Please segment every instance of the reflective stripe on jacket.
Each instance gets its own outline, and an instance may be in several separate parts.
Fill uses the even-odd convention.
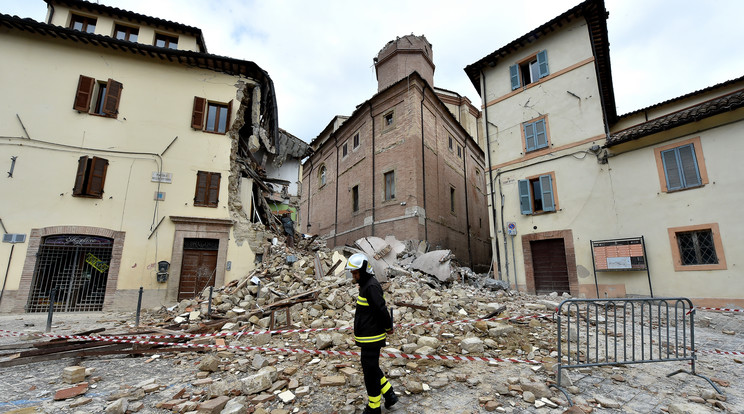
[[[378,281],[374,277],[367,275],[366,279],[360,279],[354,323],[354,338],[357,344],[362,347],[380,347],[385,346],[386,330],[392,329],[392,321],[387,309],[382,289]]]

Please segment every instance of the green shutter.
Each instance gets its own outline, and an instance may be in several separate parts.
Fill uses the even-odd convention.
[[[553,192],[552,181],[552,177],[549,175],[543,175],[539,177],[542,196],[543,211],[555,211],[555,206]]]
[[[535,132],[535,123],[525,123],[524,128],[525,142],[526,152],[532,151],[536,149]]]
[[[676,149],[669,149],[671,150],[662,151],[661,154],[666,179],[667,189],[668,191],[680,189],[682,188],[682,178],[677,157]]]
[[[520,86],[520,80],[519,69],[518,65],[514,64],[516,65],[511,65],[509,68],[511,83],[511,89],[514,90],[518,89]]]
[[[539,74],[540,78],[542,78],[549,75],[549,71],[547,57],[547,50],[543,50],[537,53],[537,61],[539,70]]]
[[[545,119],[538,120],[534,123],[535,127],[535,142],[536,140],[535,149],[544,148],[548,146],[547,139],[545,124]]]
[[[681,173],[682,175],[685,188],[698,186],[702,185],[695,154],[694,147],[691,143],[690,144],[677,148],[679,157]]]
[[[530,184],[529,180],[519,180],[518,185],[519,191],[520,209],[522,214],[532,214],[532,199],[530,191]]]

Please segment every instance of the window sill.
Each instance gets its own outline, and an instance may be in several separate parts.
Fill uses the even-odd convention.
[[[701,185],[683,188],[671,190],[665,190],[662,192],[669,193],[676,193],[685,191],[690,190],[701,188],[705,186],[706,185],[702,184]]]
[[[723,270],[727,270],[726,264],[719,263],[719,264],[695,265],[682,265],[675,262],[674,268],[675,272],[694,271],[700,271]]]
[[[205,133],[217,135],[225,135],[228,133],[226,132],[219,132],[213,131],[201,130],[195,129],[195,130],[204,132]]]
[[[99,199],[103,199],[103,197],[101,196],[92,195],[82,194],[77,194],[79,195],[74,194],[71,196],[81,198]]]
[[[90,112],[77,111],[80,113],[85,113],[92,116],[104,118],[117,119],[118,115],[113,115],[101,114]]]
[[[218,206],[219,205],[214,205],[200,204],[194,203],[194,206],[196,207],[200,207],[217,208]]]

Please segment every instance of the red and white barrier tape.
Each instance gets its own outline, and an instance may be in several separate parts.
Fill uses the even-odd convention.
[[[300,333],[328,331],[340,331],[352,329],[352,327],[317,328],[289,329],[284,330],[262,331],[234,332],[221,332],[205,334],[189,334],[167,335],[129,335],[107,336],[107,338],[122,339],[137,339],[141,338],[160,339],[184,339],[189,338],[212,337],[234,336],[238,337],[244,335],[273,334]],[[552,315],[544,314],[537,314],[533,315],[526,315],[515,317],[507,317],[497,318],[438,321],[418,323],[398,324],[396,328],[421,326],[443,324],[458,324],[482,321],[515,320],[544,317],[549,317]],[[71,336],[67,339],[85,339],[85,337],[79,337]],[[12,332],[0,328],[0,332]],[[54,337],[53,335],[45,334],[38,335]]]
[[[23,335],[38,336],[46,336],[64,339],[78,339],[94,341],[151,345],[170,346],[193,348],[228,349],[248,351],[258,351],[288,353],[298,353],[322,355],[345,356],[361,356],[360,352],[352,351],[314,350],[309,349],[275,348],[252,346],[219,345],[213,344],[176,343],[170,342],[155,342],[142,340],[118,339],[111,337],[39,334],[27,334],[18,332],[4,331],[10,334],[1,336],[19,336]],[[500,358],[468,356],[426,355],[416,354],[390,353],[380,352],[381,356],[396,358],[440,360],[463,361],[504,362],[523,363],[542,364],[542,361],[532,360],[527,359],[523,360],[514,358]]]
[[[744,309],[739,309],[721,308],[705,307],[701,307],[697,306],[699,307],[695,307],[696,309],[707,310],[719,311],[730,312],[744,312]]]
[[[744,355],[744,352],[735,351],[731,351],[711,350],[698,350],[697,352],[710,354],[727,355]]]

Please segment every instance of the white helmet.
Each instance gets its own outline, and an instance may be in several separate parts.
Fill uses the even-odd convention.
[[[348,260],[345,269],[348,270],[357,270],[366,268],[366,273],[374,276],[374,271],[372,266],[369,261],[366,255],[362,253],[354,253]]]

